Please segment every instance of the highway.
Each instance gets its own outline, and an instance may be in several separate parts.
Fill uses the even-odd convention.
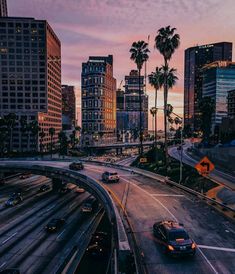
[[[98,184],[104,185],[112,193],[117,203],[121,203],[126,209],[130,222],[132,223],[133,231],[143,255],[143,259],[142,263],[146,265],[149,274],[159,273],[176,274],[181,273],[189,274],[193,273],[206,274],[222,274],[235,273],[235,224],[216,211],[204,202],[179,190],[161,183],[156,180],[144,176],[133,174],[129,172],[99,165],[89,164],[85,164],[85,168],[82,173],[96,180]],[[176,220],[183,224],[199,247],[194,258],[171,258],[164,255],[161,250],[152,233],[152,227],[153,223],[162,220]],[[101,182],[101,175],[105,170],[117,171],[120,176],[120,183],[106,185]],[[37,165],[43,165],[61,167],[65,168],[69,166],[69,162],[36,161]],[[41,251],[42,257],[47,255],[43,253],[54,239],[49,237],[46,244],[43,243]],[[15,229],[8,236],[0,239],[2,242],[11,237],[6,244],[9,245],[14,238]],[[40,235],[44,233],[41,227],[34,230],[33,235]],[[25,165],[35,163],[29,160]],[[31,265],[33,264],[30,258],[22,262],[31,261]],[[5,261],[1,259],[0,267]],[[1,245],[0,252],[3,248]],[[69,195],[73,195],[72,191]],[[17,252],[17,249],[13,251]]]
[[[215,170],[210,173],[209,177],[225,185],[234,190],[235,190],[235,176],[232,175],[224,172],[220,170],[216,167]],[[186,152],[187,150],[191,145],[190,143],[186,142],[187,143],[183,146],[182,159],[183,163],[187,164],[193,167],[198,163],[198,160],[196,160],[192,157]],[[178,160],[180,160],[180,151],[176,149],[178,148],[176,147],[170,147],[168,150],[169,155],[174,158]]]
[[[4,186],[0,187],[0,195],[2,202],[0,210],[0,270],[8,268],[20,269],[21,273],[27,274],[31,273],[35,274],[48,273],[55,273],[61,266],[79,241],[80,245],[83,243],[84,247],[80,252],[82,257],[85,249],[89,242],[90,238],[88,231],[93,232],[90,228],[95,229],[99,223],[100,219],[103,215],[102,211],[97,211],[97,213],[86,216],[81,213],[81,204],[90,196],[89,192],[81,193],[76,192],[77,187],[75,185],[68,183],[68,192],[63,194],[50,190],[43,192],[38,191],[43,184],[51,185],[51,180],[42,176],[34,175],[27,179],[23,180],[15,178],[6,182]],[[62,229],[55,233],[48,233],[44,228],[52,218],[62,218],[66,221]],[[15,191],[20,188],[23,199],[21,203],[11,207],[4,206],[4,201]]]

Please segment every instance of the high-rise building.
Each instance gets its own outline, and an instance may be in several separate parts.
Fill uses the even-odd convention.
[[[139,78],[137,70],[131,70],[130,74],[125,77],[125,91],[118,90],[117,93],[117,131],[121,131],[118,133],[127,132],[133,133],[133,131],[139,131],[140,119],[140,108],[139,85]],[[148,97],[144,91],[144,76],[141,76],[140,80],[141,100],[141,105],[142,127],[143,134],[147,134],[148,130]]]
[[[82,64],[82,85],[81,89],[82,97],[82,144],[85,146],[93,145],[101,143],[113,143],[116,139],[116,80],[113,76],[113,55],[106,56],[108,57],[98,56],[91,56],[87,62]]]
[[[62,126],[63,130],[70,130],[74,128],[76,123],[76,104],[75,91],[74,86],[62,85]]]
[[[0,0],[0,17],[7,17],[8,15],[7,4],[7,0]]]
[[[55,128],[54,142],[58,141],[58,134],[61,129],[61,47],[60,42],[53,30],[47,22],[43,20],[36,20],[32,18],[0,17],[0,117],[3,117],[10,113],[15,113],[17,117],[16,125],[13,132],[13,150],[31,150],[40,149],[47,150],[50,143],[49,128]],[[36,135],[30,134],[29,142],[27,141],[28,137],[21,133],[20,128],[20,121],[23,117],[29,125],[32,121],[37,121],[41,129],[44,134]]]
[[[228,91],[227,103],[228,117],[233,118],[235,118],[235,89],[231,90]]]
[[[232,61],[232,43],[228,42],[222,42],[218,43],[192,47],[185,50],[184,88],[184,124],[190,126],[192,130],[198,131],[200,125],[200,115],[199,103],[202,96],[202,67],[206,65],[215,61]]]
[[[235,62],[222,61],[218,61],[207,65],[203,67],[202,97],[211,97],[215,104],[214,112],[212,115],[212,133],[218,132],[218,128],[222,121],[222,118],[228,115],[227,99],[228,91],[235,89]]]

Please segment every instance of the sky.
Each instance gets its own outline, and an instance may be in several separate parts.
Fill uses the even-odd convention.
[[[136,69],[135,64],[130,59],[129,50],[133,41],[146,40],[150,34],[149,47],[151,52],[147,67],[147,73],[153,71],[156,66],[160,66],[163,62],[162,57],[154,47],[154,39],[159,28],[169,25],[176,27],[181,39],[180,47],[173,56],[169,66],[177,68],[178,83],[169,93],[169,102],[173,105],[175,112],[181,115],[183,110],[184,50],[192,46],[224,41],[235,42],[235,18],[234,14],[235,6],[235,0],[119,0],[8,0],[8,8],[9,16],[16,16],[33,17],[37,19],[46,19],[52,27],[61,41],[62,47],[62,83],[76,86],[79,97],[81,74],[81,64],[86,61],[90,55],[103,55],[114,54],[114,76],[117,80],[117,87],[131,69]],[[154,104],[154,92],[149,85],[147,89],[149,94],[150,108]],[[163,106],[162,91],[159,91],[159,107]],[[162,114],[159,112],[159,121],[162,125]],[[151,118],[149,124],[151,128]],[[235,56],[233,52],[233,61]]]

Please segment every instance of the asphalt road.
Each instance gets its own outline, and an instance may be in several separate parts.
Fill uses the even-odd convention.
[[[126,207],[128,215],[133,227],[133,233],[135,234],[139,247],[143,253],[144,258],[143,262],[147,267],[149,274],[159,273],[176,274],[182,273],[189,274],[193,273],[204,274],[221,274],[235,273],[235,223],[229,220],[202,201],[179,190],[160,183],[156,180],[143,176],[131,174],[130,172],[122,171],[111,168],[90,164],[86,164],[85,169],[81,172],[97,180],[97,183],[102,184],[100,180],[102,172],[106,170],[118,171],[121,178],[120,183],[106,185],[113,193],[118,201]],[[189,233],[198,245],[198,249],[195,257],[178,259],[165,256],[162,252],[152,233],[152,226],[154,222],[161,220],[170,220],[178,221],[184,224]],[[69,162],[42,162],[38,161],[37,164],[50,165],[58,167],[68,167]]]
[[[220,170],[216,167],[215,166],[215,170],[210,173],[209,177],[210,177],[215,180],[235,190],[235,176],[233,176]],[[183,146],[183,150],[182,159],[183,163],[187,164],[194,167],[198,162],[198,160],[196,160],[193,158],[186,152],[187,148],[191,146],[192,145],[188,143],[187,142],[185,146]],[[177,147],[170,147],[168,150],[169,155],[174,158],[178,160],[180,160],[180,151],[177,150]]]

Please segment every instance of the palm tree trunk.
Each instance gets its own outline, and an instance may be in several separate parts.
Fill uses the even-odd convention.
[[[164,126],[165,132],[164,136],[165,142],[165,163],[167,167],[168,165],[168,153],[167,136],[167,95],[168,91],[167,82],[167,76],[165,71],[164,74],[165,72],[164,79]],[[168,63],[167,65],[167,61],[165,58],[164,62],[165,60],[165,67],[167,67]]]
[[[157,145],[157,89],[155,89],[155,112],[156,110],[155,115],[155,148]]]
[[[142,107],[141,92],[141,71],[139,68],[139,105],[140,109],[139,112],[140,116],[139,120],[140,126],[139,124],[140,140],[140,156],[142,156],[143,152],[143,140],[142,125]]]

